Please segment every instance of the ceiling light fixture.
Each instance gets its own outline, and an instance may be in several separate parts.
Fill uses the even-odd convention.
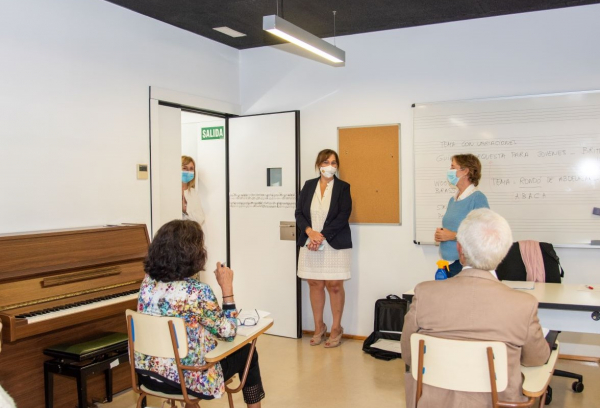
[[[227,35],[235,38],[240,37],[246,36],[246,34],[237,31],[225,26],[221,27],[217,27],[213,28],[215,30]]]
[[[345,62],[345,51],[344,51],[312,34],[285,20],[277,15],[263,16],[263,30],[267,31],[283,39],[301,47],[322,57],[334,63],[341,64]]]

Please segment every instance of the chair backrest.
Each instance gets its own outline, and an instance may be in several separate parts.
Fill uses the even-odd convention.
[[[129,335],[135,351],[151,356],[167,358],[175,358],[175,356],[171,334],[170,325],[171,324],[176,342],[178,353],[180,358],[186,357],[188,353],[188,347],[187,334],[183,318],[163,316],[155,316],[144,314],[127,309],[126,314],[129,323],[128,325]]]
[[[154,357],[173,358],[180,378],[184,378],[184,371],[203,371],[215,365],[214,361],[201,366],[184,366],[181,361],[188,353],[188,338],[184,320],[182,318],[166,316],[154,316],[140,313],[127,309],[126,313],[129,341],[129,351],[132,386],[133,391],[140,394],[137,407],[140,407],[146,395],[156,395],[164,397],[162,393],[154,394],[147,389],[141,389],[138,385],[135,364],[135,351]],[[189,405],[197,404],[197,399],[191,400],[185,387],[186,381],[180,382],[181,396],[170,398],[185,402]],[[231,397],[229,407],[233,407]]]
[[[457,391],[474,392],[492,392],[490,369],[487,356],[487,349],[491,348],[493,352],[493,365],[495,369],[496,386],[497,392],[505,391],[508,381],[508,366],[506,345],[501,342],[457,340],[439,338],[418,333],[413,333],[410,340],[411,344],[412,362],[411,372],[414,379],[418,381],[419,365],[415,359],[420,355],[419,346],[420,340],[424,340],[425,348],[423,356],[422,382],[435,387]]]
[[[525,281],[527,278],[527,271],[521,255],[519,242],[514,242],[506,256],[496,269],[497,276],[499,280],[520,281]],[[539,243],[541,249],[545,272],[545,281],[548,283],[561,283],[561,279],[564,275],[559,258],[556,253],[552,244],[544,242]]]

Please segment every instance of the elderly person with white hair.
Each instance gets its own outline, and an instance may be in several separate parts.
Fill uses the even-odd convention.
[[[543,365],[549,357],[550,349],[544,338],[537,314],[538,301],[530,294],[514,290],[499,282],[492,272],[508,252],[513,240],[509,224],[503,217],[488,209],[479,209],[471,211],[460,225],[457,232],[457,248],[464,270],[452,280],[423,282],[417,285],[410,309],[405,318],[402,339],[402,356],[408,368],[412,364],[410,338],[414,332],[448,339],[503,342],[507,345],[508,367],[508,387],[498,396],[501,401],[521,402],[526,400],[522,393],[521,365],[530,366]],[[453,391],[425,385],[418,408],[438,407],[453,408],[477,408],[492,407],[489,393],[472,393]],[[415,408],[416,383],[408,369],[405,379],[407,408]]]

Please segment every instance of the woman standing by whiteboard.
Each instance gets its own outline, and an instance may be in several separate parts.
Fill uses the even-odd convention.
[[[183,155],[182,158],[182,220],[195,220],[198,224],[203,225],[205,220],[205,215],[201,203],[199,194],[195,187],[196,176],[195,167],[195,161],[191,157]]]
[[[460,224],[466,217],[470,211],[480,208],[490,208],[486,196],[476,188],[481,178],[481,164],[478,158],[472,154],[460,154],[453,156],[450,168],[447,173],[447,180],[453,185],[457,187],[457,192],[449,201],[446,212],[442,220],[442,228],[437,228],[434,237],[435,241],[440,243],[440,252],[442,259],[450,262],[448,277],[456,276],[462,269],[459,259],[456,243],[456,232]]]
[[[313,346],[321,344],[327,332],[327,328],[323,320],[323,314],[325,302],[325,288],[329,294],[333,320],[330,336],[325,343],[326,348],[336,347],[340,345],[343,332],[341,321],[345,300],[343,281],[351,278],[350,264],[352,243],[349,219],[352,209],[352,201],[350,193],[350,185],[334,176],[339,166],[339,156],[334,150],[326,149],[318,153],[315,165],[320,174],[318,178],[307,181],[301,191],[295,213],[297,226],[300,231],[297,238],[297,244],[300,248],[298,267],[298,276],[308,281],[311,305],[315,324],[315,334],[309,342]]]

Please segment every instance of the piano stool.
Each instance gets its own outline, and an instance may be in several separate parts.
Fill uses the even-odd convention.
[[[128,336],[124,333],[107,333],[93,339],[75,344],[64,343],[44,349],[44,354],[55,358],[44,362],[45,402],[46,408],[53,408],[53,373],[76,378],[78,395],[78,408],[88,408],[87,401],[87,377],[103,371],[105,375],[106,393],[106,402],[112,402],[112,369],[121,363],[128,362]]]

